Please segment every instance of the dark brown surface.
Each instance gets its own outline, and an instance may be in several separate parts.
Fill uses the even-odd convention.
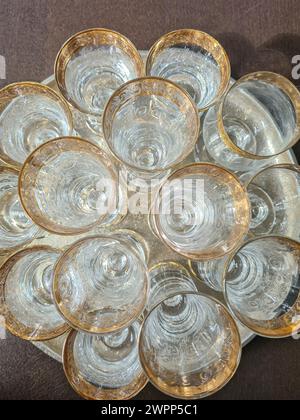
[[[227,49],[231,59],[234,78],[255,70],[270,70],[279,72],[291,78],[292,56],[300,54],[300,0],[122,0],[0,0],[0,55],[5,56],[7,65],[7,80],[0,80],[0,87],[7,83],[24,80],[42,80],[51,74],[56,53],[67,37],[80,30],[90,27],[107,27],[125,34],[141,49],[147,49],[159,36],[168,31],[185,27],[201,29],[217,37]],[[212,399],[300,399],[300,340],[269,340],[258,338],[245,349],[240,369],[232,382]],[[9,335],[7,340],[0,340],[0,399],[78,399],[64,378],[62,367],[28,343],[23,342]],[[137,398],[143,399],[166,399],[149,385]]]

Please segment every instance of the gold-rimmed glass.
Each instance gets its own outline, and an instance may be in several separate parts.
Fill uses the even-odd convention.
[[[141,56],[131,41],[121,34],[111,30],[99,28],[95,28],[77,33],[65,42],[58,54],[55,65],[55,73],[56,81],[60,91],[66,99],[86,120],[86,131],[78,134],[83,136],[87,133],[94,134],[100,134],[102,130],[101,118],[106,102],[117,88],[128,81],[144,75],[144,65]]]
[[[252,177],[246,186],[251,204],[251,216],[250,233],[255,236],[268,235],[275,235],[286,236],[298,241],[300,240],[300,221],[298,216],[300,207],[300,169],[299,165],[281,164],[273,165],[264,169]]]
[[[220,100],[226,91],[229,85],[231,73],[231,69],[229,59],[224,49],[217,40],[208,34],[194,29],[184,29],[171,32],[161,37],[151,48],[148,55],[146,65],[146,73],[149,75],[162,77],[173,81],[178,84],[188,92],[195,102],[200,112],[204,111],[212,106]]]
[[[213,164],[200,163],[188,165],[174,172],[161,187],[155,199],[152,211],[152,222],[155,231],[163,242],[176,252],[185,257],[192,260],[209,260],[219,258],[231,253],[239,244],[248,233],[250,221],[250,206],[246,190],[236,177],[228,171]]]
[[[50,88],[44,85],[33,82],[22,82],[9,85],[0,90],[0,159],[6,163],[17,168],[20,168],[30,153],[39,146],[49,140],[58,137],[72,135],[73,127],[72,115],[67,103],[63,98]]]
[[[256,72],[245,76],[232,85],[222,100],[220,105],[208,112],[204,118],[202,137],[209,155],[218,163],[232,170],[241,171],[247,171],[256,170],[269,164],[270,159],[283,153],[296,144],[300,137],[300,94],[297,88],[286,78],[278,74],[267,72]]]
[[[184,160],[193,150],[198,137],[200,123],[196,107],[186,92],[172,82],[157,77],[146,77],[129,82],[117,90],[109,100],[103,115],[103,128],[105,140],[115,157],[127,168],[135,173],[137,177],[146,178],[161,174]]]
[[[132,398],[140,392],[146,385],[148,380],[140,364],[138,352],[138,337],[141,325],[141,321],[135,321],[134,323],[121,331],[113,334],[100,335],[90,334],[82,332],[71,331],[65,343],[63,355],[64,369],[67,379],[74,390],[82,397],[89,400],[127,400]]]
[[[19,198],[18,191],[18,186],[19,172],[12,168],[0,166],[0,254],[4,254],[21,247],[29,243],[42,234],[41,229],[36,225],[31,220],[24,211]]]
[[[282,338],[298,334],[300,327],[300,299],[299,295],[300,285],[300,243],[288,238],[277,236],[265,236],[248,241],[237,250],[228,261],[224,273],[224,290],[227,303],[237,318],[252,331],[259,335],[271,338]]]
[[[210,297],[195,292],[187,292],[173,295],[156,306],[151,311],[145,318],[141,331],[139,342],[139,353],[142,366],[153,385],[166,394],[176,398],[187,399],[198,399],[206,397],[218,391],[230,381],[238,367],[241,354],[241,342],[237,326],[229,312],[222,304]]]
[[[86,232],[98,225],[103,226],[116,223],[124,216],[121,211],[123,194],[118,185],[118,170],[113,160],[108,157],[105,152],[87,141],[74,137],[66,137],[53,140],[41,146],[30,155],[21,170],[19,181],[19,193],[24,208],[29,216],[36,224],[53,233],[64,235],[73,235]]]
[[[60,312],[74,328],[90,333],[103,334],[116,332],[128,326],[142,314],[148,299],[149,284],[147,267],[144,259],[145,255],[137,244],[137,239],[131,241],[127,234],[118,233],[107,236],[102,235],[86,238],[77,242],[68,249],[57,263],[55,273],[53,286],[54,290],[54,298]]]
[[[55,265],[62,252],[47,246],[35,246],[35,247],[24,249],[9,257],[0,268],[0,298],[1,308],[0,313],[4,317],[6,328],[13,334],[23,339],[31,341],[43,341],[52,339],[62,335],[69,329],[68,325],[58,312],[53,300],[52,289],[53,273]]]

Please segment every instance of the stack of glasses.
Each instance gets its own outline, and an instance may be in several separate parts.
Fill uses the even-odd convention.
[[[66,336],[63,354],[65,375],[72,386],[83,398],[105,400],[133,398],[150,381],[165,394],[178,398],[192,399],[210,396],[227,384],[238,368],[242,346],[240,331],[272,338],[293,336],[300,329],[300,220],[300,167],[292,164],[286,153],[300,139],[300,93],[286,78],[273,73],[259,72],[245,76],[235,83],[231,80],[230,62],[222,46],[208,34],[194,30],[178,30],[164,36],[151,47],[145,66],[138,51],[127,38],[111,30],[93,29],[75,35],[62,46],[55,63],[56,91],[44,85],[30,82],[11,84],[0,91],[0,156],[3,163],[0,169],[0,245],[3,262],[0,271],[0,308],[7,330],[19,337],[36,343]],[[140,206],[136,215],[128,204],[134,197]],[[205,283],[209,293],[199,292]]]

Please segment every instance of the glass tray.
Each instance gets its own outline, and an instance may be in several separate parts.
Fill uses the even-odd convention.
[[[101,233],[106,233],[122,229],[127,229],[132,230],[141,235],[147,245],[149,252],[149,268],[160,262],[175,261],[180,263],[189,269],[187,261],[165,246],[152,232],[149,226],[147,215],[134,215],[128,214],[116,227],[107,229],[97,228],[87,234],[81,235],[64,237],[47,233],[41,238],[35,240],[28,246],[33,246],[39,244],[49,245],[54,247],[63,249],[83,237]],[[45,342],[34,343],[35,346],[51,357],[60,362],[62,361],[62,352],[65,336],[58,337],[60,338]],[[195,281],[200,292],[210,295],[224,302],[222,294],[215,292],[209,288],[199,280]],[[276,158],[273,163],[298,163],[292,150]],[[253,333],[238,323],[241,332],[242,342],[244,346],[250,342],[255,336]],[[42,82],[57,91],[57,88],[53,74],[49,78]],[[192,153],[180,166],[196,161]],[[103,149],[108,149],[103,140]],[[287,195],[292,194],[292,191],[286,190]],[[142,50],[142,54],[145,58],[146,52]],[[0,263],[3,258],[0,257]]]

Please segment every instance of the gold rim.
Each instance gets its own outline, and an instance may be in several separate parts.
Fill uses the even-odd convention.
[[[167,247],[179,255],[194,261],[207,261],[224,257],[231,254],[233,250],[237,248],[245,236],[249,232],[251,217],[251,207],[246,188],[240,181],[237,176],[226,169],[217,165],[210,163],[192,163],[184,166],[173,173],[162,185],[155,199],[152,210],[155,212],[153,219],[154,227],[159,235],[159,237]],[[168,239],[168,238],[164,233],[160,231],[159,226],[160,225],[159,220],[160,215],[158,210],[160,201],[161,193],[166,184],[174,179],[178,178],[189,170],[196,168],[200,169],[205,167],[214,168],[232,178],[239,187],[244,197],[245,209],[243,218],[245,221],[232,246],[226,252],[212,253],[206,254],[208,253],[186,252],[182,251],[178,247],[173,245]],[[241,200],[235,200],[240,203]]]
[[[296,172],[300,174],[300,166],[296,164],[275,164],[264,168],[257,173],[248,181],[247,181],[245,185],[247,189],[255,180],[258,177],[262,174],[270,170],[275,169],[281,169],[290,170]]]
[[[228,384],[234,376],[240,364],[242,351],[242,346],[240,334],[236,322],[224,304],[212,296],[202,293],[188,291],[190,292],[185,292],[175,293],[157,304],[147,313],[144,320],[140,331],[138,343],[139,349],[139,358],[144,371],[152,385],[165,394],[175,398],[186,399],[194,399],[205,398],[218,392]],[[231,358],[232,366],[230,373],[222,383],[218,384],[214,390],[209,392],[204,393],[200,392],[200,385],[198,388],[198,392],[193,395],[186,395],[178,393],[176,394],[171,391],[172,386],[168,386],[162,387],[151,373],[148,367],[148,364],[142,350],[142,340],[144,328],[146,323],[156,309],[164,303],[162,302],[177,296],[182,295],[184,296],[191,295],[205,298],[219,305],[225,312],[232,328],[233,333],[235,337],[235,344],[233,347],[234,354]]]
[[[275,73],[264,71],[266,72],[256,72],[248,74],[240,79],[231,86],[222,100],[217,114],[218,118],[217,123],[219,134],[226,146],[232,151],[245,158],[257,160],[262,160],[278,156],[292,148],[298,141],[300,137],[300,93],[293,83],[291,82],[283,76]],[[264,156],[251,153],[242,149],[233,142],[227,132],[223,120],[224,108],[227,97],[232,91],[243,83],[251,80],[267,82],[276,86],[288,96],[295,109],[296,117],[296,131],[294,136],[288,145],[283,150],[278,153]]]
[[[75,362],[73,350],[74,348],[74,344],[78,331],[72,330],[66,339],[63,351],[63,366],[66,377],[69,383],[75,392],[83,398],[89,400],[128,400],[132,398],[142,391],[149,381],[142,369],[140,374],[130,382],[132,383],[119,389],[101,389],[88,382],[78,373]]]
[[[240,312],[234,309],[231,304],[228,295],[226,275],[233,260],[236,255],[250,244],[264,240],[271,239],[279,240],[283,242],[291,244],[292,247],[300,251],[300,243],[288,237],[277,235],[267,235],[259,237],[252,238],[247,241],[231,254],[225,264],[222,281],[225,301],[227,306],[241,323],[243,325],[261,337],[272,338],[276,338],[278,339],[291,337],[294,332],[300,330],[300,304],[299,299],[287,314],[282,315],[276,320],[260,322],[260,326],[258,325],[252,324],[245,319]],[[286,322],[293,319],[293,315],[295,315],[295,319],[299,318],[295,323]]]
[[[181,42],[201,47],[210,53],[221,70],[221,82],[218,93],[216,98],[211,101],[207,106],[198,109],[199,112],[204,112],[217,103],[227,90],[230,84],[231,70],[230,60],[226,52],[220,43],[210,35],[202,31],[191,29],[182,29],[167,33],[157,40],[148,53],[146,64],[146,74],[150,74],[155,60],[160,53],[166,48],[171,47]]]
[[[137,77],[144,76],[144,66],[143,59],[133,43],[125,36],[115,31],[103,28],[92,28],[77,33],[70,37],[63,45],[57,55],[55,62],[54,69],[55,79],[59,90],[64,97],[70,104],[81,112],[86,113],[86,111],[81,109],[76,102],[72,100],[68,94],[65,84],[65,74],[66,68],[73,54],[83,47],[89,45],[92,41],[93,43],[98,37],[99,45],[105,45],[108,43],[117,46],[121,49],[131,58],[135,65]],[[98,113],[89,113],[90,115],[99,116]]]
[[[61,254],[61,250],[45,245],[41,245],[21,250],[8,257],[3,263],[0,268],[0,293],[1,313],[3,310],[3,315],[5,319],[5,325],[8,331],[14,335],[26,341],[49,341],[62,335],[70,329],[70,326],[62,320],[62,325],[54,329],[44,330],[46,329],[36,331],[36,327],[29,327],[23,324],[12,314],[6,304],[5,291],[5,287],[9,273],[19,259],[32,252],[41,251],[48,251]]]
[[[103,118],[103,134],[107,145],[111,153],[119,163],[133,170],[142,173],[149,173],[154,172],[158,174],[162,173],[172,168],[177,165],[190,155],[194,149],[198,139],[200,130],[200,119],[198,115],[198,111],[196,105],[187,92],[175,83],[169,80],[158,77],[142,77],[129,81],[116,90],[107,103],[104,110],[102,120]],[[111,126],[118,108],[121,104],[117,103],[117,99],[122,97],[127,88],[144,83],[142,82],[147,82],[151,84],[160,83],[165,86],[166,91],[170,90],[175,91],[181,95],[184,100],[184,105],[188,104],[189,111],[193,110],[195,117],[195,133],[190,146],[177,160],[177,161],[169,165],[162,169],[148,170],[142,169],[133,165],[131,165],[125,162],[116,154],[111,145],[110,139],[111,135]],[[170,92],[167,96],[170,101],[173,101]],[[147,92],[150,92],[149,87]],[[180,108],[180,104],[177,104]],[[127,103],[128,98],[126,100]]]
[[[20,172],[19,176],[18,191],[21,203],[24,210],[30,219],[38,226],[50,233],[54,234],[58,234],[62,236],[68,236],[77,235],[88,232],[100,224],[103,219],[103,215],[94,223],[86,227],[81,228],[65,229],[56,230],[48,225],[49,221],[45,221],[43,220],[45,216],[35,216],[28,208],[31,201],[24,198],[24,195],[28,189],[24,188],[24,179],[26,175],[27,168],[31,167],[31,163],[42,149],[50,147],[55,143],[64,142],[68,145],[71,141],[85,145],[86,151],[89,147],[91,154],[96,155],[110,173],[115,182],[118,178],[117,169],[112,161],[105,152],[94,144],[88,141],[78,137],[71,137],[61,137],[49,141],[40,146],[29,155],[24,164]]]
[[[72,114],[67,101],[58,93],[54,90],[48,86],[35,82],[18,82],[6,86],[0,90],[0,113],[2,112],[3,102],[7,103],[13,98],[23,94],[38,93],[51,97],[54,101],[58,102],[63,109],[68,120],[69,134],[73,133],[73,119]],[[19,170],[22,166],[22,164],[12,159],[0,150],[0,159],[5,163]]]
[[[133,321],[141,316],[145,307],[149,293],[149,282],[147,266],[145,262],[139,257],[145,268],[147,280],[145,284],[145,291],[143,299],[140,305],[135,307],[135,311],[131,318],[123,321],[122,323],[112,328],[96,327],[85,321],[81,321],[74,317],[70,312],[65,310],[60,294],[59,286],[60,274],[61,270],[71,253],[75,251],[84,243],[95,239],[113,239],[108,235],[94,235],[79,240],[70,246],[60,257],[55,267],[53,278],[53,295],[54,301],[59,312],[62,316],[74,330],[81,331],[92,334],[110,334],[121,330],[129,326]],[[126,247],[126,241],[118,238],[116,239]]]

